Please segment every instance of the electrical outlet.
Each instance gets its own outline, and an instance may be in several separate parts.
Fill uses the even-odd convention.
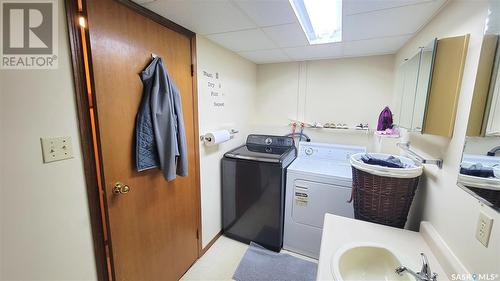
[[[67,159],[73,158],[71,137],[56,137],[52,138],[41,138],[42,151],[44,163],[47,163]]]
[[[480,212],[480,213],[476,230],[476,239],[482,243],[485,247],[488,247],[489,240],[493,222],[493,219],[482,212]]]

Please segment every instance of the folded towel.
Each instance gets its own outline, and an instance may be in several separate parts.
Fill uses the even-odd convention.
[[[362,161],[367,164],[393,168],[405,168],[407,167],[404,163],[403,164],[399,158],[392,156],[387,157],[389,158],[383,159],[373,157],[368,154],[366,154],[361,157]]]
[[[482,163],[476,163],[478,164],[468,165],[462,165],[460,169],[460,173],[466,175],[474,176],[477,177],[488,178],[495,177],[494,169],[491,167],[486,167],[481,164]]]

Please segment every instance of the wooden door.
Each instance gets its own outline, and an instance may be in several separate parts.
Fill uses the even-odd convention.
[[[199,247],[198,235],[199,220],[199,202],[196,113],[196,99],[193,91],[191,38],[152,21],[120,3],[113,0],[87,0],[88,21],[96,105],[98,116],[98,123],[107,217],[111,245],[112,265],[116,280],[178,280],[198,257]],[[138,173],[135,169],[134,138],[135,120],[142,94],[142,83],[138,74],[150,63],[152,53],[161,56],[171,76],[180,90],[188,145],[188,177],[179,177],[171,182],[167,182],[158,169]],[[117,181],[130,186],[130,193],[115,195],[112,190]]]

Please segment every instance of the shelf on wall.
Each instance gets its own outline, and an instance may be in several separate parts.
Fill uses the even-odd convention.
[[[374,131],[374,130],[370,128],[363,128],[363,129],[356,127],[349,127],[349,126],[342,128],[338,128],[326,127],[320,126],[322,127],[318,127],[315,125],[320,123],[314,123],[304,122],[299,120],[289,119],[292,122],[287,125],[293,127],[295,124],[296,128],[296,131],[300,131],[300,124],[304,125],[304,129],[312,129],[328,131],[335,132],[363,132],[367,134],[375,132]]]
[[[372,133],[373,133],[373,130],[371,129],[361,129],[349,127],[347,128],[334,128],[316,127],[306,127],[303,129],[312,129],[328,131],[337,132],[362,132],[367,134]]]
[[[375,131],[374,134],[375,136],[383,138],[399,138],[402,136],[398,135],[392,135],[382,134],[377,131]]]

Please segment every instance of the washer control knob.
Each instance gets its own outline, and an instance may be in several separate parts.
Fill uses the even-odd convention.
[[[312,155],[313,153],[313,149],[310,147],[304,149],[306,150],[304,151],[306,155]]]

